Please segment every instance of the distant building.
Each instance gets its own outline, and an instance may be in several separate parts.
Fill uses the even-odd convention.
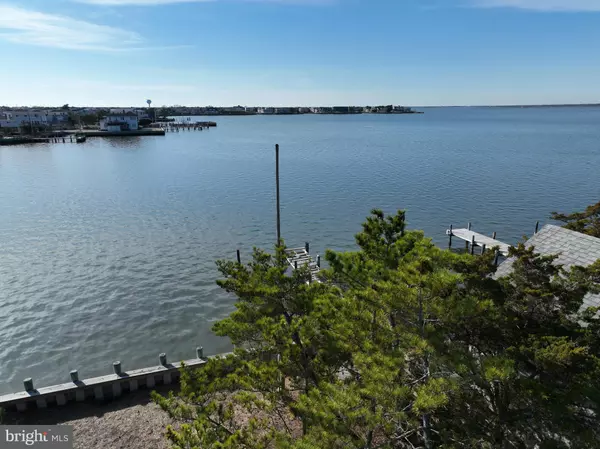
[[[19,128],[23,126],[47,126],[49,122],[48,112],[44,111],[14,110],[7,110],[0,117],[0,127],[5,128]]]
[[[113,113],[112,109],[110,114],[100,120],[100,130],[102,131],[117,132],[135,130],[139,130],[139,120],[136,112]]]

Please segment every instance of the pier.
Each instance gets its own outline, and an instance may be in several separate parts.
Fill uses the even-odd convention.
[[[167,132],[193,131],[202,131],[205,129],[207,130],[211,127],[216,127],[218,123],[210,121],[205,121],[201,122],[158,122],[154,124],[159,126]]]
[[[77,131],[77,133],[85,135],[87,137],[116,137],[139,136],[165,136],[165,129],[147,128],[137,130],[121,131],[110,132],[112,131],[89,130]]]
[[[496,232],[493,233],[492,238],[472,230],[472,224],[469,222],[467,228],[454,229],[452,224],[446,232],[448,236],[449,241],[448,245],[451,249],[453,237],[455,237],[465,242],[465,248],[473,255],[475,251],[475,247],[481,247],[481,255],[488,249],[499,247],[496,256],[496,264],[498,261],[498,256],[501,255],[507,257],[510,245],[496,239]]]
[[[308,266],[311,273],[311,281],[316,282],[320,282],[318,275],[320,271],[320,267],[321,263],[319,254],[315,262],[308,252],[310,247],[308,242],[306,242],[304,247],[286,249],[287,260],[291,268],[295,270],[303,267]]]

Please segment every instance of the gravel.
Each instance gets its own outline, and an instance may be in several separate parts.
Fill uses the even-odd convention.
[[[105,403],[70,403],[64,407],[26,413],[9,413],[5,418],[5,424],[39,424],[50,425],[61,424],[74,426],[74,449],[168,449],[170,445],[165,436],[166,426],[172,422],[168,415],[152,402],[148,391],[140,391],[125,396],[117,401]]]

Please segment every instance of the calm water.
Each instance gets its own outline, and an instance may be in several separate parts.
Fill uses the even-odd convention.
[[[0,393],[22,389],[22,378],[32,376],[37,386],[68,381],[70,369],[79,369],[82,378],[110,372],[113,360],[121,360],[125,369],[155,364],[161,351],[171,359],[192,358],[196,345],[203,345],[207,354],[230,350],[227,341],[211,336],[211,324],[232,310],[233,299],[216,288],[216,258],[233,258],[238,247],[246,260],[253,245],[269,247],[275,239],[274,179],[274,143],[281,143],[282,230],[287,243],[297,246],[310,239],[312,252],[324,253],[325,248],[354,249],[353,236],[372,206],[392,212],[399,208],[407,208],[410,227],[424,229],[436,242],[445,243],[444,231],[450,223],[462,226],[471,220],[476,230],[487,233],[498,231],[498,237],[510,243],[533,231],[536,220],[545,221],[552,210],[571,211],[600,199],[600,108],[514,109],[427,109],[423,116],[333,116],[219,117],[219,128],[201,132],[180,132],[161,137],[117,139],[89,139],[86,144],[59,144],[0,148],[0,380]]]

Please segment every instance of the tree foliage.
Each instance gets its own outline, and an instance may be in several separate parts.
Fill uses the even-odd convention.
[[[229,337],[235,346],[234,355],[210,360],[203,370],[183,370],[181,392],[164,397],[154,395],[156,401],[183,424],[177,429],[170,427],[167,433],[175,448],[281,448],[285,449],[354,448],[590,448],[599,446],[598,413],[600,378],[600,324],[594,309],[582,310],[583,298],[600,278],[600,265],[566,271],[550,256],[541,256],[522,244],[510,249],[514,268],[509,277],[494,279],[493,251],[479,257],[438,249],[422,232],[406,230],[404,211],[388,217],[375,209],[357,236],[357,252],[327,252],[328,266],[320,283],[311,283],[308,270],[288,270],[283,245],[272,255],[257,249],[248,265],[219,260],[218,266],[223,278],[217,284],[237,297],[236,311],[213,327],[218,335]]]
[[[600,202],[589,206],[582,212],[577,212],[570,214],[565,214],[554,212],[550,215],[552,219],[565,223],[565,228],[600,238]]]

